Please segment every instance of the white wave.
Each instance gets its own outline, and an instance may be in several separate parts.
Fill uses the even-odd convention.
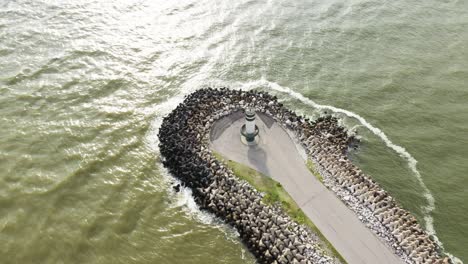
[[[444,250],[443,244],[437,237],[433,222],[433,218],[431,215],[435,208],[435,200],[433,195],[424,182],[420,173],[417,168],[417,161],[404,147],[394,144],[383,131],[371,124],[361,116],[351,111],[328,105],[319,104],[297,92],[287,87],[282,86],[274,82],[270,82],[264,78],[242,84],[238,83],[234,85],[241,89],[248,90],[263,87],[267,87],[279,92],[284,93],[308,105],[321,110],[330,110],[336,113],[340,113],[357,120],[365,127],[379,138],[391,149],[407,161],[408,166],[420,185],[423,191],[423,195],[427,202],[427,205],[421,207],[424,214],[424,220],[425,228],[429,234],[433,236],[437,244]],[[456,263],[462,264],[463,261],[448,253],[446,254]]]
[[[435,201],[433,195],[427,187],[422,178],[420,172],[416,169],[417,161],[405,148],[395,144],[388,138],[384,132],[377,128],[372,125],[359,115],[353,112],[343,109],[327,105],[322,105],[315,102],[299,93],[294,91],[289,88],[280,86],[276,83],[266,81],[269,87],[277,91],[281,92],[286,93],[299,100],[315,108],[320,109],[325,109],[333,111],[333,112],[345,114],[346,116],[354,118],[358,120],[362,125],[368,129],[382,140],[386,145],[397,153],[402,157],[407,160],[409,167],[413,173],[416,177],[422,188],[424,192],[424,196],[426,199],[428,204],[423,209],[426,214],[431,213],[435,208]]]
[[[176,178],[158,161],[157,166],[159,171],[162,176],[162,184],[167,190],[171,202],[169,206],[172,208],[180,207],[190,218],[191,216],[194,220],[203,224],[212,226],[218,229],[225,234],[226,238],[235,243],[239,243],[238,238],[241,235],[235,230],[227,225],[214,215],[206,211],[200,209],[196,203],[192,194],[192,190],[189,188],[181,186],[179,192],[175,192],[172,186],[182,183]],[[159,144],[158,132],[162,124],[163,117],[170,113],[174,109],[183,101],[185,95],[194,91],[190,90],[184,93],[174,97],[172,97],[167,101],[157,106],[156,109],[157,116],[155,117],[145,138],[146,145],[157,155],[160,156],[158,144]]]
[[[155,111],[156,116],[150,125],[150,127],[145,137],[145,142],[147,146],[157,154],[159,155],[159,147],[158,149],[159,142],[158,133],[163,121],[163,118],[167,115],[173,110],[183,101],[183,95],[179,95],[170,98],[170,99],[162,103],[157,105]]]
[[[183,207],[187,214],[193,216],[198,221],[205,224],[213,224],[217,222],[214,216],[206,212],[200,210],[194,199],[193,200],[192,192],[189,188],[181,187],[179,192],[172,191],[172,185],[181,183],[177,178],[173,177],[170,173],[159,161],[157,165],[163,179],[164,186],[168,189],[170,197],[172,201],[171,207]],[[179,94],[179,95],[172,97],[165,102],[157,105],[156,110],[156,115],[157,115],[151,124],[150,128],[145,138],[146,145],[160,157],[159,148],[159,142],[158,133],[163,121],[163,117],[170,113],[173,110],[184,100],[184,94]]]
[[[298,100],[317,109],[324,110],[330,110],[336,113],[340,113],[359,121],[362,125],[357,125],[350,130],[352,131],[359,126],[365,127],[379,138],[390,148],[407,161],[408,166],[414,175],[423,190],[423,195],[427,201],[427,205],[422,207],[422,210],[425,215],[424,217],[425,227],[428,233],[432,235],[439,246],[444,250],[443,244],[437,237],[433,222],[433,218],[431,215],[435,208],[435,200],[431,192],[424,182],[420,173],[417,168],[417,160],[403,147],[395,144],[389,139],[385,133],[365,120],[362,116],[350,111],[332,106],[319,104],[297,92],[293,90],[262,78],[262,79],[244,83],[238,82],[228,84],[233,89],[251,90],[261,87],[268,87],[278,92],[285,93]],[[162,117],[166,115],[176,107],[180,103],[184,100],[184,96],[202,87],[193,84],[201,84],[200,79],[196,78],[190,81],[190,88],[184,87],[183,92],[163,103],[158,105],[156,110],[157,116],[153,122],[147,136],[147,143],[155,152],[159,152],[158,146],[159,142],[157,134],[162,123]],[[210,224],[215,224],[219,227],[222,226],[214,216],[201,211],[196,204],[191,194],[191,190],[187,188],[182,188],[180,197],[178,202],[186,205],[190,213],[203,223]],[[226,85],[225,81],[211,79],[210,83],[212,87],[221,87]],[[446,252],[455,264],[464,264],[460,259]],[[234,234],[227,234],[229,238]],[[226,230],[225,227],[220,229]],[[238,234],[233,235],[238,237]],[[168,176],[174,179],[174,177]]]
[[[221,224],[219,220],[213,215],[205,211],[200,210],[199,206],[196,203],[193,197],[191,189],[186,187],[181,187],[179,193],[171,190],[172,194],[171,195],[173,199],[173,203],[172,203],[171,207],[181,207],[189,215],[195,218],[197,221],[207,225],[217,225]],[[176,185],[181,183],[173,177],[169,176]]]

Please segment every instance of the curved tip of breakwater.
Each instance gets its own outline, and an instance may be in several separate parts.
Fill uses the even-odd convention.
[[[191,94],[164,119],[158,135],[160,140],[160,151],[163,157],[163,163],[175,177],[179,178],[184,185],[192,189],[195,200],[200,207],[213,213],[235,228],[239,233],[242,240],[261,263],[334,263],[339,261],[327,255],[318,245],[318,237],[307,228],[298,224],[282,211],[280,207],[265,204],[262,200],[262,194],[246,182],[235,177],[232,171],[215,158],[209,147],[209,137],[212,124],[220,118],[248,107],[273,117],[278,123],[292,131],[302,145],[324,179],[324,184],[331,190],[352,210],[356,213],[364,224],[368,227],[400,257],[408,263],[450,263],[449,258],[441,256],[439,247],[420,226],[414,216],[399,206],[397,202],[376,183],[348,160],[346,153],[350,144],[354,140],[343,127],[339,126],[336,118],[330,116],[322,117],[313,121],[286,108],[275,97],[265,92],[207,88],[199,90]]]

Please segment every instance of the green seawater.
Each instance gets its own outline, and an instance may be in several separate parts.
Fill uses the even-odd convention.
[[[262,89],[278,95],[289,108],[313,117],[330,110],[318,109],[314,103],[342,109],[343,123],[362,137],[361,147],[350,154],[353,160],[387,190],[406,208],[416,215],[424,226],[435,233],[447,252],[467,262],[468,255],[468,1],[425,1],[317,0],[221,1],[206,0],[162,1],[140,0],[119,1],[79,0],[74,1],[2,0],[0,6],[0,263],[255,263],[254,259],[240,241],[236,232],[213,217],[197,209],[187,189],[175,194],[171,187],[174,180],[161,165],[156,136],[162,117],[171,111],[189,93],[206,86],[226,86],[245,89]]]

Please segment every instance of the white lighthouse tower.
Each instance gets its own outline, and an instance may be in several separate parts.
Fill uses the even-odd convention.
[[[256,126],[255,121],[256,116],[255,111],[249,108],[248,107],[245,111],[245,123],[242,127],[241,130],[241,134],[243,138],[248,145],[255,145],[256,143],[256,136],[258,135],[259,131],[258,127]]]

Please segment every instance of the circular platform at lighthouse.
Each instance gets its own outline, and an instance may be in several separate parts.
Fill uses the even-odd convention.
[[[211,148],[225,157],[248,166],[280,182],[284,188],[344,258],[350,264],[373,263],[405,263],[401,259],[365,226],[352,211],[343,204],[338,198],[313,176],[306,166],[305,156],[300,154],[304,151],[294,141],[288,132],[275,122],[271,117],[261,113],[257,113],[256,124],[259,129],[259,138],[256,145],[246,145],[241,142],[240,129],[245,122],[243,112],[239,111],[217,120],[213,125],[210,136]]]

